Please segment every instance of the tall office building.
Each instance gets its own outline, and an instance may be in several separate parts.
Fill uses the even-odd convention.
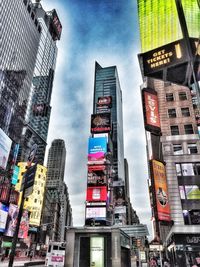
[[[54,139],[49,150],[47,165],[47,179],[45,197],[45,201],[43,213],[42,217],[42,224],[50,225],[50,230],[49,235],[51,240],[58,241],[63,241],[65,238],[65,226],[72,226],[72,211],[69,198],[68,189],[64,181],[65,164],[66,156],[66,151],[65,144],[64,140],[60,139]]]
[[[9,1],[3,0],[1,3],[0,11],[1,17],[1,30],[0,53],[1,57],[0,64],[0,128],[16,143],[18,143],[21,137],[22,129],[25,121],[25,117],[28,105],[29,95],[31,90],[31,86],[38,48],[40,38],[41,28],[37,21],[37,19],[33,10],[26,0],[17,2],[14,0]]]
[[[53,84],[54,76],[57,54],[57,40],[60,40],[62,28],[61,24],[55,9],[51,11],[45,12],[38,0],[38,2],[31,5],[32,8],[37,17],[37,22],[40,26],[41,30],[41,33],[34,72],[34,76],[32,80],[32,92],[30,101],[29,105],[29,109],[27,113],[27,123],[23,131],[23,136],[21,140],[21,147],[19,156],[21,160],[27,160],[28,155],[32,145],[35,143],[37,144],[37,152],[36,157],[38,163],[43,164],[44,160],[48,130],[51,111],[51,106],[50,106]]]
[[[94,114],[98,112],[98,98],[101,97],[111,96],[112,100],[112,107],[110,111],[111,115],[112,131],[112,136],[111,136],[113,148],[113,160],[114,168],[116,176],[116,180],[120,180],[124,181],[124,151],[123,128],[123,124],[122,101],[122,93],[116,66],[102,68],[96,61],[95,68],[95,82],[94,89],[93,112]]]
[[[195,87],[191,90],[187,87],[153,79],[147,78],[142,90],[143,99],[144,117],[147,140],[147,147],[150,172],[149,186],[155,235],[159,237],[168,247],[168,254],[172,265],[185,266],[188,264],[196,264],[200,243],[193,241],[199,238],[199,222],[200,218],[199,201],[199,183],[198,178],[200,174],[200,143],[198,131],[199,121],[199,113]],[[183,38],[177,14],[175,1],[138,1],[138,6],[142,51],[145,52],[174,41]],[[182,0],[183,9],[188,29],[189,36],[197,38],[199,37],[200,22],[198,1],[186,1]],[[176,70],[173,71],[177,75]]]
[[[139,23],[140,31],[141,47],[142,53],[175,41],[183,38],[183,37],[178,17],[175,0],[168,0],[170,1],[162,0],[138,0],[138,7]],[[188,29],[189,35],[190,37],[199,38],[200,19],[199,14],[199,9],[198,0],[181,0],[184,11]]]
[[[116,66],[102,68],[96,61],[95,66],[94,101],[93,102],[93,113],[91,116],[91,136],[88,143],[88,174],[87,185],[86,208],[86,225],[111,225],[115,224],[120,225],[124,225],[127,223],[126,212],[125,181],[124,158],[123,131],[122,108],[122,94]]]

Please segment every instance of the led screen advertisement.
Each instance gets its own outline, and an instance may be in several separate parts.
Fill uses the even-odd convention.
[[[97,220],[105,220],[106,218],[106,207],[86,207],[86,219],[93,218]]]
[[[91,237],[90,240],[90,266],[99,267],[104,267],[104,237]]]
[[[98,97],[98,100],[97,105],[106,105],[110,107],[112,107],[112,96],[101,96],[103,97]]]
[[[92,171],[88,171],[88,176],[87,183],[90,185],[102,185],[106,184],[106,175],[101,172],[95,171],[97,172]]]
[[[86,201],[106,201],[107,199],[107,187],[105,186],[99,186],[97,187],[89,187],[87,188],[87,192]]]
[[[8,214],[8,206],[5,205],[0,202],[0,232],[4,232],[6,227],[6,223]]]
[[[163,163],[156,160],[152,160],[151,163],[151,168],[153,179],[155,192],[156,198],[156,202],[158,215],[158,219],[162,221],[169,221],[171,220],[170,215],[170,208],[169,204],[168,195],[167,183],[166,178],[165,167]]]
[[[1,169],[6,169],[8,159],[12,143],[12,141],[4,132],[0,127],[0,169],[3,168]]]
[[[97,138],[89,138],[88,149],[88,161],[92,163],[96,163],[101,162],[99,163],[103,164],[105,160],[105,153],[107,153],[107,139],[104,137],[101,137]]]
[[[91,117],[91,133],[106,133],[111,131],[111,114],[109,113],[103,113],[99,114],[92,114]]]
[[[7,221],[5,235],[8,236],[13,237],[16,227],[19,210],[19,207],[17,205],[11,204],[9,206]]]
[[[142,93],[143,107],[144,118],[145,128],[148,131],[159,134],[161,129],[159,128],[161,127],[160,122],[159,112],[158,101],[157,93],[153,90],[149,89],[145,88],[147,89],[143,89]]]

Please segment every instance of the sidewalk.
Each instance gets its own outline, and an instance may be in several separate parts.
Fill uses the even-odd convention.
[[[32,262],[35,267],[42,266],[44,266],[44,264],[41,265],[41,263],[39,265],[35,265],[36,262],[42,262],[43,261],[44,263],[45,259],[46,258],[42,258],[36,257],[38,258],[32,258],[31,262],[30,259],[27,257],[23,257],[21,258],[17,258],[14,260],[13,267],[17,267],[22,266],[20,267],[24,266],[25,263],[29,263],[31,264]],[[0,267],[8,267],[9,260],[7,259],[5,259],[2,263],[0,260]]]

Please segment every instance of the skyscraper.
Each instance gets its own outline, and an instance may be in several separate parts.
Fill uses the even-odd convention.
[[[140,29],[141,49],[142,52],[145,52],[183,38],[176,7],[176,0],[145,0],[138,0],[138,5],[139,25]],[[182,3],[186,19],[189,35],[190,37],[199,38],[199,34],[200,22],[198,0],[182,0]]]
[[[35,143],[38,145],[36,158],[38,163],[43,164],[45,153],[49,122],[50,118],[51,110],[50,104],[53,85],[54,76],[57,54],[57,47],[56,43],[61,37],[62,26],[58,17],[56,10],[54,9],[51,11],[45,12],[38,0],[38,2],[32,5],[33,10],[37,17],[38,24],[40,25],[41,31],[41,36],[38,49],[35,67],[34,72],[34,76],[32,82],[32,92],[28,111],[26,120],[27,122],[26,126],[24,127],[23,136],[21,140],[20,159],[23,160],[27,160],[27,157],[32,145]]]
[[[95,80],[94,91],[93,110],[93,114],[97,113],[97,105],[99,97],[111,96],[112,100],[112,107],[110,113],[111,113],[112,131],[112,138],[111,136],[113,147],[113,158],[114,168],[116,176],[116,180],[120,180],[124,181],[124,151],[123,128],[123,124],[122,101],[122,93],[116,66],[107,67],[103,68],[96,62],[95,67]]]
[[[72,212],[70,203],[69,199],[68,188],[64,182],[64,178],[66,155],[66,151],[65,144],[64,140],[60,139],[54,139],[49,150],[47,165],[47,179],[45,197],[45,201],[43,213],[42,217],[42,224],[51,224],[50,239],[56,241],[63,241],[65,238],[65,226],[69,226],[72,225]]]
[[[199,243],[194,246],[193,238],[199,238],[198,232],[199,226],[200,212],[199,208],[198,185],[200,154],[200,142],[198,133],[199,119],[199,113],[195,89],[173,84],[169,82],[165,82],[154,79],[147,78],[142,90],[144,114],[150,172],[149,186],[155,234],[168,246],[169,251],[168,255],[172,265],[184,266],[188,263],[195,264],[197,253],[194,251],[199,247]],[[175,1],[138,1],[138,7],[140,27],[142,50],[144,52],[179,39],[183,38],[177,15]],[[182,0],[183,9],[188,29],[189,37],[199,38],[199,24],[200,26],[198,1],[186,1]],[[149,25],[149,29],[145,29],[144,24]],[[195,252],[191,254],[187,251],[193,251]],[[177,75],[176,69],[173,74]]]
[[[31,6],[26,0],[17,2],[13,0],[9,1],[3,0],[1,3],[1,30],[0,53],[1,57],[0,64],[0,128],[16,143],[18,143],[21,137],[22,130],[24,123],[26,114],[33,75],[40,37],[41,29],[34,11]]]

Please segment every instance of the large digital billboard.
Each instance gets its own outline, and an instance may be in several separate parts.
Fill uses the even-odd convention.
[[[86,219],[91,218],[93,218],[97,220],[105,220],[106,218],[106,207],[86,207]]]
[[[143,109],[144,117],[145,129],[148,131],[159,134],[161,125],[160,124],[159,110],[158,103],[158,99],[156,91],[151,89],[146,88],[142,90]]]
[[[153,181],[155,192],[157,209],[158,215],[158,219],[162,221],[170,221],[171,219],[170,214],[170,210],[168,194],[167,183],[166,176],[165,167],[163,163],[156,160],[152,160],[151,163],[151,169],[153,177]]]
[[[0,127],[0,169],[3,168],[1,169],[6,169],[8,159],[12,143],[12,141],[4,132]]]
[[[5,235],[8,236],[13,237],[16,227],[18,216],[19,211],[19,207],[17,205],[11,204],[9,206],[7,221]]]
[[[88,171],[88,176],[87,183],[90,185],[103,185],[107,183],[106,175],[102,172],[94,171]]]
[[[87,192],[86,201],[106,201],[107,199],[107,187],[105,186],[99,186],[97,187],[89,187],[87,188]]]
[[[106,137],[101,137],[97,138],[89,138],[88,149],[88,159],[89,163],[96,163],[100,162],[100,164],[103,164],[105,160],[105,153],[107,153],[107,141]]]
[[[8,206],[5,205],[0,202],[0,232],[4,232],[6,227],[6,223],[8,214]]]
[[[99,114],[92,114],[91,117],[91,133],[106,133],[111,131],[111,114],[109,113],[103,113]]]

